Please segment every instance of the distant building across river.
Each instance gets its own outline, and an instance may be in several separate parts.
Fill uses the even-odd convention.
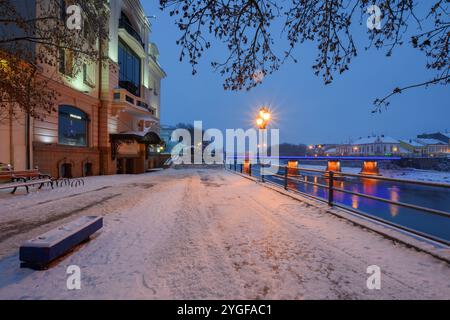
[[[435,133],[433,134],[425,134],[419,135],[415,138],[403,139],[397,139],[389,136],[381,135],[373,135],[358,139],[349,143],[341,144],[326,144],[310,146],[308,148],[309,155],[326,156],[331,156],[335,155],[342,156],[393,156],[416,157],[450,157],[450,133]]]

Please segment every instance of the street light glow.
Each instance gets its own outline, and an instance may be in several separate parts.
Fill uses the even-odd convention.
[[[264,123],[264,122],[263,118],[257,118],[256,123],[258,126],[258,127],[262,127]]]
[[[272,115],[268,108],[266,107],[262,107],[259,112],[259,116],[257,117],[256,122],[257,126],[261,129],[266,129],[266,128],[272,117]]]
[[[263,120],[265,121],[269,121],[271,118],[271,114],[269,112],[265,112],[263,115]]]

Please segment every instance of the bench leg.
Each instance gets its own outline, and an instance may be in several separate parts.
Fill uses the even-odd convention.
[[[12,190],[11,194],[15,194],[18,188],[19,187],[14,187],[13,192]],[[27,186],[26,186],[25,187],[28,195],[29,191],[29,187]]]

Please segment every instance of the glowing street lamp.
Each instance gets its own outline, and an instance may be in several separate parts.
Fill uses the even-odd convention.
[[[271,120],[271,114],[268,112],[263,112],[262,117],[263,120],[267,122]]]
[[[256,120],[257,127],[261,130],[266,130],[268,125],[272,118],[272,115],[270,111],[267,107],[262,107],[259,112],[259,114]],[[262,140],[260,148],[260,153],[259,151],[260,157],[264,154],[263,151],[265,147],[266,149],[267,144],[264,140],[264,132],[261,136]]]
[[[268,108],[264,107],[262,108],[261,108],[259,112],[259,116],[257,117],[256,122],[257,126],[261,129],[266,129],[272,117],[271,113]]]
[[[256,123],[259,128],[262,128],[264,123],[264,120],[261,118],[257,118]]]

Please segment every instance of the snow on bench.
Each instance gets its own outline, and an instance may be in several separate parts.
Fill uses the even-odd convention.
[[[24,243],[20,248],[20,259],[22,268],[29,268],[37,270],[45,270],[51,262],[67,253],[76,246],[89,239],[92,235],[103,227],[103,218],[94,216],[84,216],[69,223],[61,227],[57,228]]]

